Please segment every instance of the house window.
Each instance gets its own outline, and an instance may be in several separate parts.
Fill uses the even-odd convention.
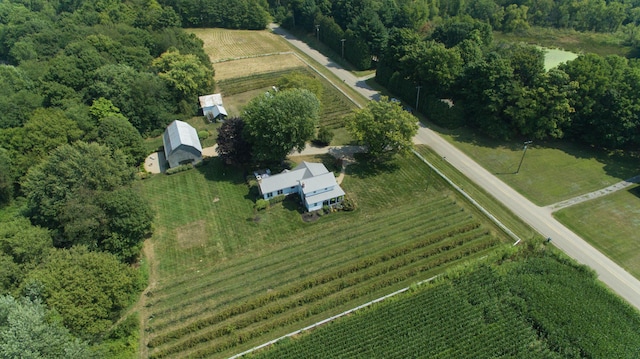
[[[267,198],[269,198],[273,197],[273,192],[272,194],[271,192],[267,194]]]
[[[291,186],[290,189],[293,190],[295,189],[295,186]]]
[[[277,191],[278,196],[279,195],[282,195],[283,194],[283,190],[281,189]]]

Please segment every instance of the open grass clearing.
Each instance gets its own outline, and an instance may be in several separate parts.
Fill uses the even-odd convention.
[[[559,211],[555,213],[555,217],[594,246],[637,278],[640,278],[640,238],[638,234],[640,230],[640,186],[636,186],[595,199],[581,203]]]
[[[509,240],[453,193],[425,166],[412,156],[380,168],[357,164],[348,167],[343,189],[358,202],[359,209],[355,212],[330,214],[313,223],[303,223],[299,213],[286,201],[265,212],[253,213],[253,198],[243,180],[243,173],[223,167],[215,158],[199,169],[170,176],[155,176],[141,183],[141,188],[150,198],[157,213],[157,230],[153,239],[159,264],[159,281],[157,289],[150,295],[147,310],[153,318],[146,329],[152,357],[226,356],[387,293],[418,280],[430,277],[450,266],[483,255]],[[188,247],[177,242],[180,233],[204,236],[199,241],[190,237]]]
[[[258,30],[234,30],[215,28],[209,28],[203,29],[197,28],[185,29],[186,31],[194,34],[204,42],[203,47],[213,63],[243,57],[248,57],[270,53],[283,52],[291,50],[278,36],[273,34],[268,30],[256,31]]]
[[[622,45],[622,40],[617,34],[588,32],[580,32],[568,29],[531,27],[530,29],[523,31],[511,33],[493,32],[494,39],[499,41],[514,42],[522,42],[541,46],[549,48],[557,48],[562,49],[576,53],[594,53],[603,56],[615,54],[622,56],[630,56],[633,48]]]
[[[477,135],[468,129],[442,131],[443,137],[462,150],[475,161],[536,204],[542,206],[548,205],[609,186],[632,177],[640,173],[639,159],[630,154],[618,153],[610,153],[567,141],[553,141],[535,142],[529,146],[519,173],[515,174],[523,154],[523,142],[508,142],[494,141]]]
[[[256,75],[306,67],[306,66],[298,57],[293,54],[278,54],[251,58],[232,60],[213,64],[215,71],[215,78],[217,82],[238,78],[248,77]]]

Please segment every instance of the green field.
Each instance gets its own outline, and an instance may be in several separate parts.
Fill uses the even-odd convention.
[[[380,169],[361,164],[350,165],[342,187],[358,204],[357,211],[328,214],[313,223],[304,223],[295,204],[287,201],[264,212],[253,213],[253,198],[240,172],[226,168],[213,159],[199,169],[170,176],[155,176],[142,182],[140,188],[150,200],[157,213],[154,242],[158,284],[146,301],[147,326],[145,330],[150,357],[226,357],[415,282],[441,273],[447,268],[490,253],[509,240],[453,193],[417,157],[412,156]]]
[[[636,157],[617,153],[609,153],[566,141],[536,142],[529,146],[519,173],[514,174],[523,155],[523,142],[506,142],[494,141],[477,135],[467,129],[457,129],[445,132],[444,137],[454,144],[486,169],[536,204],[542,206],[548,205],[603,188],[632,177],[640,173],[640,163]]]
[[[450,279],[443,279],[422,286],[412,292],[341,319],[295,339],[288,339],[252,357],[259,358],[405,358],[413,357],[442,358],[637,358],[640,350],[640,314],[602,286],[591,272],[545,252],[527,254],[527,258],[514,258],[498,266],[481,265]]]
[[[638,236],[640,232],[640,186],[635,186],[628,189],[619,191],[609,195],[576,205],[559,211],[555,213],[556,218],[619,264],[637,278],[640,278],[640,240]]]

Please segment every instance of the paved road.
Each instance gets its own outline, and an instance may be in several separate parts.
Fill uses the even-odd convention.
[[[640,281],[632,276],[619,266],[552,217],[551,210],[537,206],[512,189],[506,184],[476,163],[472,159],[422,124],[416,137],[415,142],[429,145],[434,151],[444,158],[465,175],[491,194],[532,227],[545,237],[551,237],[553,244],[578,261],[594,269],[602,281],[635,307],[640,309]],[[380,95],[365,84],[363,79],[359,79],[335,63],[278,27],[272,26],[274,33],[281,35],[292,44],[334,73],[345,82],[366,97],[372,99],[377,99]]]

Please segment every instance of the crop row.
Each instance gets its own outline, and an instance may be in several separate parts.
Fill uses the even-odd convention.
[[[454,228],[439,234],[415,243],[411,243],[406,246],[393,249],[376,257],[361,259],[344,267],[337,270],[310,278],[306,280],[291,284],[277,291],[273,291],[253,298],[253,299],[242,304],[219,312],[215,315],[210,317],[193,323],[189,326],[183,327],[170,333],[170,336],[174,339],[188,333],[217,323],[228,318],[260,307],[266,304],[291,295],[329,282],[340,278],[350,273],[353,273],[365,269],[377,263],[388,260],[422,247],[445,240],[457,234],[462,233],[478,228],[479,224],[475,221],[464,226]],[[170,338],[168,334],[162,337],[157,337],[149,343],[149,347],[159,346],[158,342],[162,343],[164,337]]]
[[[228,96],[234,95],[257,89],[269,87],[275,85],[279,78],[295,71],[303,71],[306,69],[302,67],[297,69],[289,69],[260,74],[256,74],[249,76],[230,79],[219,81],[218,84],[222,90],[223,95]]]
[[[438,286],[420,292],[402,300],[378,307],[367,313],[366,325],[362,325],[363,320],[349,318],[333,326],[322,328],[302,340],[291,341],[286,351],[276,346],[271,354],[268,350],[263,356],[282,358],[304,357],[308,358],[333,357],[365,357],[382,353],[389,357],[407,357],[417,353],[429,357],[477,357],[514,356],[514,347],[521,346],[525,348],[536,339],[532,332],[525,322],[509,311],[497,321],[487,325],[482,319],[484,306],[474,306],[466,304],[459,298],[457,291],[448,286]],[[435,318],[448,318],[453,316],[454,326]],[[486,284],[485,290],[494,290],[492,284]]]
[[[200,343],[206,344],[202,348],[194,352],[193,357],[204,357],[222,351],[251,339],[265,334],[279,327],[292,324],[314,315],[325,313],[326,311],[385,288],[405,281],[423,272],[463,258],[467,258],[470,254],[484,250],[495,243],[483,243],[474,248],[470,247],[459,252],[448,253],[439,257],[431,263],[397,272],[383,277],[380,281],[374,282],[351,291],[338,291],[324,300],[314,304],[299,308],[304,310],[297,311],[290,317],[280,318],[273,321],[269,321],[248,331],[242,332],[235,332],[227,338],[215,344],[208,341],[218,339],[205,334],[206,340],[189,341],[190,346]]]
[[[296,307],[305,306],[362,282],[382,276],[381,280],[374,283],[368,288],[361,292],[354,295],[354,293],[348,294],[350,300],[369,294],[372,290],[376,290],[413,276],[426,269],[434,267],[446,262],[464,257],[493,245],[495,243],[481,243],[448,257],[444,257],[439,260],[435,260],[418,268],[413,268],[400,276],[384,276],[389,273],[413,263],[423,258],[427,258],[453,249],[464,244],[466,240],[470,240],[472,236],[456,240],[455,244],[449,243],[431,250],[426,253],[421,253],[414,257],[408,256],[401,256],[397,262],[391,263],[387,266],[382,266],[373,273],[365,273],[361,276],[352,277],[348,280],[344,279],[328,286],[322,286],[300,298],[296,298],[288,303],[280,301],[253,314],[244,318],[244,321],[236,321],[230,325],[234,328],[242,328],[256,322],[268,319],[275,315]],[[225,334],[224,329],[219,329],[212,332],[190,338],[177,345],[153,354],[163,356],[182,351],[196,344],[214,339],[221,334]],[[322,303],[319,310],[307,309],[308,315],[315,314],[331,308],[340,303]],[[396,256],[391,255],[383,260],[387,261]],[[275,325],[272,329],[279,326]]]
[[[253,258],[238,260],[231,264],[226,263],[224,269],[226,273],[236,271],[240,273],[246,273],[247,265],[251,265],[250,270],[258,275],[270,273],[269,267],[279,266],[283,263],[293,263],[290,259],[292,255],[301,256],[312,254],[316,256],[324,254],[328,251],[339,252],[343,251],[346,243],[352,248],[354,239],[379,238],[377,233],[380,229],[379,225],[375,220],[354,227],[350,227],[348,231],[341,231],[338,236],[334,231],[319,231],[315,233],[309,233],[307,239],[304,243],[289,246],[279,251],[284,254],[280,260],[274,261],[274,252],[260,259]],[[417,222],[424,225],[425,234],[431,232],[431,224],[462,211],[450,198],[444,197],[434,201],[433,205],[427,208],[421,208],[420,217],[408,217],[404,211],[396,211],[384,217],[385,227]],[[180,279],[173,279],[170,285],[163,287],[161,292],[157,292],[150,300],[154,305],[159,303],[169,294],[181,297],[185,295],[186,286],[191,290],[199,292],[204,286],[217,286],[220,282],[225,281],[227,276],[216,276],[203,283],[194,283],[192,273]],[[211,269],[201,272],[203,276],[220,273],[220,269],[214,265]],[[370,236],[376,232],[376,236]],[[291,251],[291,255],[286,254]]]
[[[160,300],[167,301],[175,297],[179,298],[182,307],[189,303],[196,303],[209,298],[211,290],[222,296],[221,288],[229,288],[225,283],[234,283],[234,277],[250,271],[257,274],[252,280],[257,285],[265,282],[266,277],[276,278],[284,282],[292,280],[286,275],[294,275],[293,270],[300,265],[290,258],[314,257],[314,267],[317,272],[335,265],[335,259],[370,253],[380,248],[412,240],[417,232],[422,237],[426,237],[452,226],[457,226],[472,220],[469,215],[452,206],[441,211],[434,211],[416,220],[411,220],[405,216],[391,217],[386,221],[387,225],[381,230],[378,223],[374,223],[356,228],[348,233],[343,232],[341,237],[329,231],[324,231],[324,237],[311,238],[306,242],[270,255],[259,260],[226,270],[222,272],[218,271],[213,277],[206,273],[201,275],[209,280],[193,285],[193,289],[181,287],[173,291],[172,296],[159,298],[153,305],[161,304]],[[397,236],[414,231],[397,242],[390,241],[388,234],[392,233]],[[156,310],[156,314],[162,314],[162,310]],[[346,245],[350,251],[345,252]],[[186,298],[184,297],[190,293],[194,293]],[[265,285],[273,286],[271,282]],[[169,307],[168,302],[164,307]],[[163,310],[168,311],[170,307]],[[360,251],[356,252],[361,247]]]
[[[374,264],[378,261],[384,261],[416,249],[425,246],[445,240],[454,235],[460,233],[476,228],[480,225],[471,219],[464,221],[452,221],[446,225],[438,226],[437,231],[434,231],[431,237],[423,235],[421,240],[409,244],[402,247],[397,247],[389,249],[378,255],[377,260],[371,259],[362,259],[349,265],[344,269],[336,271],[331,262],[326,269],[330,269],[332,274],[326,274],[318,273],[310,279],[286,286],[279,292],[273,291],[268,294],[264,294],[260,297],[256,298],[246,304],[250,311],[255,306],[261,306],[268,301],[272,301],[312,287],[333,279],[335,276],[339,277],[347,273],[353,272]],[[184,325],[189,317],[201,317],[201,311],[206,310],[214,310],[217,308],[203,308],[201,305],[198,312],[185,316],[181,316],[154,326],[148,328],[149,331],[155,331],[179,323]],[[211,300],[213,296],[224,295],[225,293],[216,292],[215,288],[220,288],[220,286],[215,286],[210,287],[214,289],[207,297],[199,297],[198,299],[201,303],[207,300]],[[237,303],[241,298],[235,297],[216,304],[223,305],[228,302],[233,303]],[[226,276],[225,277],[244,286],[251,284]],[[290,283],[294,278],[284,278],[281,283]],[[422,233],[420,226],[414,226],[414,232]],[[317,261],[313,262],[314,267],[319,267]],[[377,243],[384,244],[384,240]],[[410,239],[412,236],[405,233]],[[154,317],[159,315],[154,314]]]

